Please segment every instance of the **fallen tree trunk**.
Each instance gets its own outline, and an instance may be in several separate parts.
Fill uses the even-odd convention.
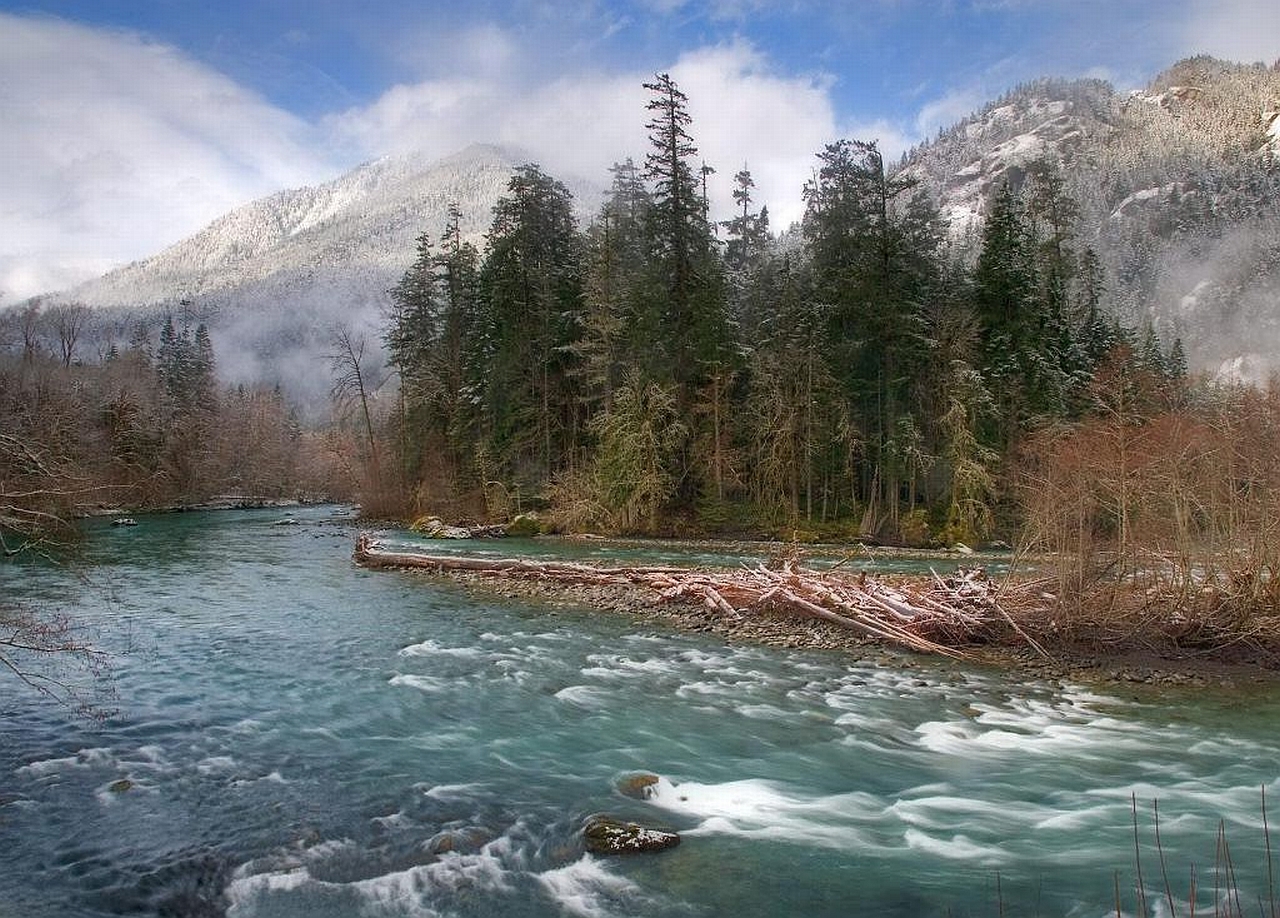
[[[575,584],[602,585],[632,584],[653,591],[661,600],[698,602],[714,613],[739,618],[767,611],[813,618],[921,652],[964,658],[960,646],[1015,637],[1043,654],[1043,649],[1020,627],[1000,604],[1012,601],[1026,607],[1029,593],[992,584],[980,570],[960,571],[948,579],[935,575],[912,584],[899,582],[892,586],[868,575],[804,569],[787,563],[779,571],[760,566],[733,571],[703,571],[679,567],[603,566],[573,562],[513,558],[501,559],[385,551],[366,534],[358,537],[353,559],[362,566],[378,569],[423,569],[440,572],[459,571],[502,577],[520,577]]]

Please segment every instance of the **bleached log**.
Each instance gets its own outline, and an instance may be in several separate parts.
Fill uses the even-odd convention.
[[[961,658],[965,655],[954,646],[981,637],[986,640],[1005,626],[1041,654],[1044,649],[1012,618],[997,599],[1006,595],[980,571],[963,571],[948,582],[935,573],[918,587],[899,582],[891,586],[865,573],[844,575],[803,569],[788,559],[777,571],[761,565],[732,571],[707,572],[676,567],[604,566],[574,562],[510,558],[500,559],[385,551],[366,534],[358,538],[353,558],[369,568],[412,568],[439,571],[462,571],[497,577],[516,577],[586,585],[632,585],[652,590],[664,601],[700,601],[708,610],[736,619],[763,609],[812,617],[922,652]],[[1016,593],[1022,603],[1033,602],[1032,594]]]

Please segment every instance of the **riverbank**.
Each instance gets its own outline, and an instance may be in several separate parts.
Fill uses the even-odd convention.
[[[236,510],[281,509],[329,504],[335,502],[329,497],[317,497],[281,498],[246,495],[221,495],[199,501],[171,503],[158,505],[100,506],[82,509],[75,515],[79,518],[115,517],[136,514],[160,514]]]
[[[837,652],[852,659],[907,667],[926,657],[829,622],[770,610],[736,619],[696,603],[665,600],[652,590],[632,584],[577,584],[542,579],[498,576],[485,572],[416,570],[417,575],[461,585],[471,591],[538,602],[554,608],[586,610],[620,616],[672,631],[713,635],[731,643],[747,643],[787,649]],[[1036,639],[1047,655],[1042,655],[1024,642],[961,647],[968,663],[1020,672],[1030,679],[1116,686],[1171,686],[1227,688],[1247,686],[1280,685],[1280,668],[1264,658],[1242,663],[1224,653],[1189,651],[1179,656],[1157,653],[1138,641],[1104,643],[1101,638],[1075,634],[1068,643],[1037,632]]]

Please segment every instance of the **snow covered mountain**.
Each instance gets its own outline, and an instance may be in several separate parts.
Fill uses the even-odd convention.
[[[493,205],[504,192],[514,167],[529,160],[517,150],[476,144],[446,159],[431,161],[412,155],[383,158],[359,167],[327,184],[283,191],[231,211],[196,234],[147,259],[124,266],[61,295],[97,307],[140,307],[149,312],[179,309],[209,320],[222,374],[231,380],[279,381],[305,399],[327,390],[329,371],[322,358],[335,323],[365,331],[371,344],[378,340],[390,290],[413,260],[417,237],[424,231],[437,241],[445,225],[448,206],[459,205],[462,233],[478,244],[489,225]],[[584,182],[568,182],[583,214],[594,213],[602,192]]]
[[[1280,361],[1280,68],[1226,63],[1203,57],[1180,62],[1137,93],[1119,93],[1103,81],[1042,80],[1019,87],[910,153],[901,168],[934,192],[959,248],[972,250],[991,194],[1006,181],[1017,187],[1037,160],[1056,164],[1078,209],[1077,239],[1095,248],[1106,276],[1105,304],[1129,323],[1152,321],[1166,339],[1181,336],[1194,365],[1259,379]],[[475,145],[441,161],[405,156],[377,160],[321,186],[284,191],[236,209],[185,241],[60,295],[95,306],[160,312],[177,309],[209,319],[223,375],[232,380],[281,381],[297,395],[314,398],[326,390],[329,370],[323,359],[334,323],[345,322],[377,342],[390,289],[412,260],[416,238],[423,230],[438,238],[451,202],[461,209],[464,232],[478,243],[514,166],[526,160],[518,151]],[[602,188],[561,176],[574,192],[583,221],[599,210]]]
[[[1019,87],[908,155],[902,169],[933,191],[959,245],[973,247],[991,194],[1006,182],[1019,188],[1033,162],[1048,161],[1060,170],[1066,190],[1079,207],[1077,238],[1096,249],[1106,275],[1106,304],[1128,322],[1152,321],[1166,339],[1181,335],[1194,365],[1256,379],[1280,365],[1280,66],[1240,65],[1199,56],[1176,64],[1141,91],[1119,94],[1106,82],[1045,80]]]

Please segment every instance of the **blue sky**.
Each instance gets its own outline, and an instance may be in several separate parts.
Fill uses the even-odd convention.
[[[521,145],[554,172],[600,178],[612,160],[644,153],[642,79],[669,69],[690,95],[695,139],[723,179],[747,161],[772,212],[784,218],[798,214],[800,187],[821,144],[842,135],[877,140],[894,155],[1023,80],[1041,76],[1100,76],[1123,88],[1138,87],[1179,58],[1201,51],[1241,61],[1280,58],[1280,4],[1272,0],[833,0],[710,0],[401,2],[121,0],[0,1],[0,256],[0,302],[62,286],[152,252],[198,229],[229,208],[280,188],[325,180],[368,158],[411,150],[443,156],[477,140]]]

